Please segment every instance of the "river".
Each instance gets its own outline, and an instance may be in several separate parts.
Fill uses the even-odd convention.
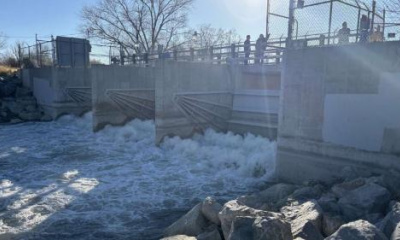
[[[158,239],[162,234],[162,230],[207,196],[213,196],[222,203],[237,196],[257,190],[266,182],[273,172],[275,161],[276,143],[263,138],[250,135],[243,137],[231,133],[223,134],[208,130],[202,135],[196,135],[191,139],[167,138],[159,148],[154,145],[155,133],[154,121],[143,121],[135,120],[123,127],[107,127],[99,133],[92,133],[92,118],[89,112],[81,118],[65,116],[56,121],[47,123],[28,123],[0,126],[0,239]]]

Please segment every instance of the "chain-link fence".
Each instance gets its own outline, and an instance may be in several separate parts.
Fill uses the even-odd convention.
[[[18,46],[18,52],[17,57],[20,64],[22,66],[30,68],[33,67],[40,67],[53,66],[55,59],[55,39],[49,40],[38,40],[32,45],[27,44]]]
[[[347,0],[297,0],[295,3],[294,18],[292,22],[293,30],[292,34],[293,39],[308,45],[323,45],[336,44],[340,41],[338,40],[339,32],[345,22],[350,32],[348,42],[359,42],[362,36],[362,31],[366,25],[364,22],[368,22],[368,39],[382,41],[391,39],[385,38],[388,25],[386,21],[386,14],[385,5],[375,1]],[[268,0],[267,28],[272,37],[287,36],[289,16],[289,4],[290,0]]]

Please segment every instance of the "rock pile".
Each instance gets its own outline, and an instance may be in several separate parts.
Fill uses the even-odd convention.
[[[249,195],[239,197],[222,205],[213,198],[209,196],[164,231],[164,239],[175,240],[173,239],[228,240],[251,239],[264,240],[270,239],[279,240],[318,240],[322,239],[333,240],[373,240],[400,240],[400,214],[399,189],[394,181],[399,177],[400,173],[390,172],[391,177],[386,176],[377,176],[366,178],[355,178],[341,181],[329,186],[315,182],[309,182],[302,185],[297,185],[282,183],[276,184],[262,191]]]
[[[4,80],[5,81],[0,81],[0,123],[9,123],[14,124],[23,122],[28,121],[50,121],[53,119],[51,117],[44,114],[43,110],[37,104],[36,100],[33,96],[32,91],[23,87],[20,79],[14,76]]]

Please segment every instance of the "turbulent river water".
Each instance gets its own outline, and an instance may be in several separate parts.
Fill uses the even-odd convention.
[[[191,139],[169,138],[159,147],[154,146],[155,128],[153,121],[133,121],[123,127],[109,127],[96,134],[91,132],[91,113],[81,118],[66,116],[54,122],[46,123],[27,123],[15,125],[0,126],[0,239],[158,239],[162,234],[162,230],[207,196],[213,196],[222,203],[237,196],[254,191],[267,180],[274,168],[276,144],[263,138],[250,135],[243,137],[231,133],[222,134],[209,130],[203,135],[195,136]]]

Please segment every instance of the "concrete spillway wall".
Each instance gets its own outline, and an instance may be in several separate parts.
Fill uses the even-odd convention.
[[[166,60],[157,62],[156,67],[110,66],[98,66],[90,68],[93,88],[93,127],[96,132],[107,124],[114,125],[120,125],[135,118],[144,119],[155,119],[156,127],[156,141],[160,142],[165,136],[179,136],[185,138],[209,128],[224,132],[229,131],[242,134],[250,132],[272,138],[276,138],[280,84],[280,69],[275,67],[261,66],[222,65],[202,62],[179,62]]]
[[[91,80],[89,70],[86,68],[52,68],[29,69],[24,69],[22,73],[24,86],[32,89],[33,93],[37,100],[38,105],[42,107],[46,113],[50,115],[54,119],[63,114],[71,114],[80,115],[83,113],[91,110]]]
[[[161,63],[159,75],[156,79],[156,130],[157,142],[161,141],[165,136],[174,136],[189,137],[194,133],[210,128],[223,132],[230,131],[241,134],[252,133],[274,139],[276,138],[280,84],[280,71],[279,67],[261,66],[245,66],[236,64],[224,65],[205,63],[197,63],[166,61]]]
[[[91,74],[93,82],[93,127],[96,132],[108,124],[113,125],[122,125],[135,118],[142,119],[154,119],[155,111],[155,77],[157,72],[157,68],[151,67],[113,66],[96,66],[91,68]]]
[[[369,173],[377,172],[381,173],[390,169],[400,170],[400,110],[399,106],[400,98],[400,42],[387,42],[362,45],[356,45],[301,49],[287,51],[285,57],[285,64],[283,75],[278,145],[277,175],[281,178],[292,181],[298,181],[308,179],[315,179],[331,181],[340,176],[345,170],[351,168],[355,171]]]
[[[234,83],[229,65],[219,65],[204,63],[176,62],[172,61],[164,61],[160,63],[160,70],[159,75],[156,79],[156,128],[157,142],[161,141],[163,137],[175,135],[183,137],[189,137],[195,132],[210,127],[222,131],[227,131],[227,120],[230,118],[233,99],[232,94]]]

